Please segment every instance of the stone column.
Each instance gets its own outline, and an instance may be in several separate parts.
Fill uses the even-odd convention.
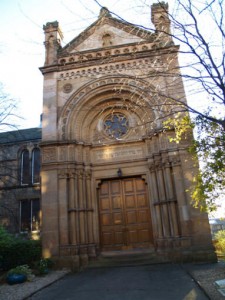
[[[157,180],[159,193],[160,207],[161,212],[163,229],[163,233],[164,237],[168,237],[171,235],[170,230],[170,225],[168,212],[166,199],[165,188],[165,184],[164,180],[162,164],[161,162],[157,162]]]
[[[75,245],[77,244],[76,224],[76,220],[75,201],[75,173],[71,172],[69,178],[69,216],[69,232],[70,244]]]
[[[157,238],[162,238],[163,236],[163,232],[161,216],[159,201],[159,197],[157,185],[157,180],[156,175],[155,166],[153,162],[151,162],[150,164],[149,162],[150,176],[150,186],[152,191],[153,199],[153,204],[154,206],[156,223],[155,226],[157,229]]]
[[[48,170],[44,165],[41,172],[42,186],[41,192],[42,192],[41,202],[42,214],[42,254],[44,258],[54,257],[59,255],[59,243],[60,245],[59,236],[59,225],[58,227],[59,218],[57,190],[56,188],[58,183],[58,176],[57,171],[53,170]]]
[[[76,242],[78,246],[80,243],[80,230],[79,213],[79,209],[78,192],[78,180],[79,174],[76,169],[74,176],[74,182],[75,186],[74,193],[74,203],[75,221],[75,228]]]
[[[79,217],[80,233],[80,244],[86,244],[86,238],[85,225],[86,227],[85,220],[85,198],[83,182],[83,174],[84,176],[83,170],[79,170],[78,177],[78,191],[79,201],[78,199],[79,206],[79,210],[78,208],[79,213]]]
[[[174,194],[174,190],[172,178],[172,172],[170,164],[168,160],[165,164],[165,181],[166,193],[169,207],[170,219],[171,235],[175,237],[178,237],[180,234],[179,225],[179,221],[177,207],[177,200]]]
[[[178,157],[175,157],[171,159],[172,165],[173,175],[175,190],[179,211],[180,219],[181,224],[180,224],[182,236],[189,236],[190,234],[190,229],[189,231],[190,224],[190,220],[189,209],[186,200],[185,189],[183,179],[184,181],[180,162]],[[177,156],[179,155],[177,152]]]
[[[91,185],[91,172],[89,169],[86,174],[86,188],[87,194],[86,192],[87,200],[87,215],[88,233],[88,242],[89,244],[93,244],[94,243],[93,236],[93,211],[92,202]]]
[[[58,200],[59,220],[59,235],[60,245],[68,245],[69,241],[68,240],[68,193],[67,178],[68,180],[67,173],[64,171],[60,171],[59,174],[59,181],[58,186],[59,184],[58,193]]]

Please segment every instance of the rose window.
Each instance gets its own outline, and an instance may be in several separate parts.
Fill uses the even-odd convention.
[[[121,113],[114,113],[109,115],[108,115],[104,121],[104,130],[105,132],[109,137],[118,139],[120,138],[127,133],[128,129],[128,121],[125,115]]]

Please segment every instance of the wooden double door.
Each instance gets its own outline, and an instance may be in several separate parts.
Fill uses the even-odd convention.
[[[99,205],[100,227],[100,238],[101,246],[103,251],[110,250],[121,250],[125,249],[149,247],[153,243],[153,239],[149,205],[147,197],[146,185],[143,179],[139,177],[129,178],[103,181],[99,190]]]

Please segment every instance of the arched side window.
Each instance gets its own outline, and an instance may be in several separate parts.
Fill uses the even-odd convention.
[[[30,172],[30,166],[29,155],[29,151],[27,150],[23,150],[21,156],[21,174],[20,172],[21,184],[23,185],[27,185],[29,184]]]
[[[32,184],[36,184],[40,182],[40,149],[38,148],[34,148],[32,152]]]

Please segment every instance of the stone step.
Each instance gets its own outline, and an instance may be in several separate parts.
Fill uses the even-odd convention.
[[[108,267],[129,266],[144,265],[169,262],[166,258],[158,256],[155,252],[151,250],[146,251],[140,250],[142,251],[116,251],[102,252],[97,258],[90,261],[88,266],[89,268],[96,267]]]

